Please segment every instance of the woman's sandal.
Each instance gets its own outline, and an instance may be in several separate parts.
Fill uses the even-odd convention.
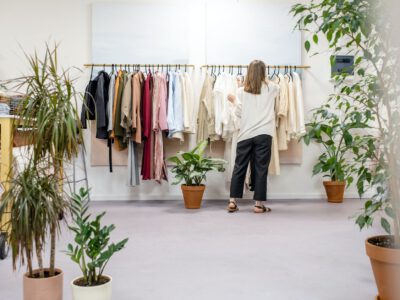
[[[260,205],[255,205],[254,208],[254,213],[264,213],[273,211],[270,209],[272,208],[266,207],[264,205],[258,206]]]
[[[231,201],[230,201],[227,208],[228,212],[231,213],[238,211],[239,209],[236,203],[237,202]]]

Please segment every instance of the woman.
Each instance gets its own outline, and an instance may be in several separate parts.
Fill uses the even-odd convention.
[[[274,109],[275,103],[275,99],[279,92],[279,86],[269,81],[266,77],[266,64],[258,59],[250,63],[243,87],[238,90],[237,97],[233,95],[228,95],[228,100],[235,105],[235,115],[240,118],[240,130],[238,136],[238,140],[234,170],[232,176],[228,209],[229,213],[239,210],[235,199],[242,198],[245,178],[250,160],[252,160],[252,174],[255,204],[254,209],[254,213],[264,213],[271,210],[262,204],[266,201],[268,169],[271,157],[271,150],[272,140],[275,130],[275,114]]]

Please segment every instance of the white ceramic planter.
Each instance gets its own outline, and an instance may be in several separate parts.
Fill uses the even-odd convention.
[[[102,285],[90,287],[84,287],[78,286],[74,284],[74,281],[82,277],[75,278],[71,283],[72,289],[72,299],[75,300],[111,300],[112,298],[112,277],[107,275],[102,275],[110,279],[109,282],[106,283]]]

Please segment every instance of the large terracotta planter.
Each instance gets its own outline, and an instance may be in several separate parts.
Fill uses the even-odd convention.
[[[379,294],[378,300],[396,300],[400,299],[400,249],[393,249],[375,245],[377,240],[391,238],[390,236],[375,236],[367,239],[365,243],[366,247],[366,252],[370,259],[373,271]]]
[[[335,203],[342,203],[344,198],[345,184],[345,182],[339,181],[324,181],[323,184],[324,185],[327,196],[328,202]]]
[[[112,300],[112,277],[107,275],[102,275],[110,280],[106,283],[101,285],[95,286],[86,287],[82,286],[79,286],[74,283],[82,277],[75,278],[71,283],[72,289],[72,300]]]
[[[203,195],[205,190],[205,186],[204,185],[198,186],[192,186],[182,185],[181,188],[182,189],[185,206],[185,208],[190,209],[197,209],[201,208],[201,206]]]
[[[28,273],[25,274],[23,278],[23,300],[63,300],[63,273],[61,269],[56,269],[56,275],[52,277],[44,278],[41,279],[37,278],[32,278],[28,277]],[[33,274],[38,274],[39,272],[38,270],[34,270]],[[45,269],[46,273],[50,269]]]

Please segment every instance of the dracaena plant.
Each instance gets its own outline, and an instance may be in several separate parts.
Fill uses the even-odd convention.
[[[208,143],[207,141],[201,141],[192,151],[186,152],[179,151],[176,156],[171,156],[168,160],[176,165],[171,170],[175,175],[176,181],[172,184],[179,184],[183,181],[187,186],[199,186],[206,180],[206,176],[209,171],[213,171],[223,172],[226,161],[222,159],[212,158],[208,158],[204,157],[204,153]]]
[[[22,264],[27,264],[28,273],[29,277],[34,277],[45,278],[44,257],[44,251],[47,239],[51,230],[55,229],[58,234],[60,230],[60,221],[55,222],[57,228],[53,228],[54,220],[59,220],[59,212],[64,210],[70,205],[66,198],[59,190],[59,178],[48,172],[48,168],[47,161],[43,161],[39,164],[34,164],[33,161],[29,161],[28,165],[21,171],[11,178],[8,183],[10,188],[5,191],[0,202],[0,217],[10,213],[10,215],[4,229],[8,229],[9,235],[9,240],[12,251],[12,261],[14,270],[16,269],[18,261]],[[38,268],[37,275],[33,271],[33,265],[35,261],[32,257],[36,257]]]
[[[331,102],[337,110],[345,106],[350,107],[349,111],[359,120],[364,120],[355,129],[359,131],[362,146],[354,149],[353,153],[357,177],[357,187],[361,197],[367,189],[374,194],[366,200],[363,210],[359,214],[356,221],[360,228],[372,225],[374,218],[379,216],[381,225],[387,233],[394,235],[394,246],[400,248],[400,183],[399,179],[400,161],[400,135],[399,79],[400,54],[399,49],[391,35],[395,30],[390,19],[391,14],[389,10],[385,11],[390,1],[382,0],[312,0],[307,3],[300,3],[293,6],[291,12],[297,21],[296,27],[310,33],[304,45],[307,51],[312,51],[312,44],[318,44],[321,37],[325,38],[332,54],[347,54],[355,56],[354,70],[356,75],[350,81],[349,74],[341,72],[334,76],[337,92],[331,96]],[[378,15],[378,13],[385,13],[385,18]],[[333,55],[330,63],[334,63]]]
[[[23,174],[33,176],[46,176],[50,173],[58,182],[58,195],[53,195],[55,203],[62,197],[68,202],[66,190],[69,186],[65,182],[64,165],[69,163],[77,156],[79,148],[83,141],[81,126],[77,109],[77,99],[79,95],[74,86],[76,79],[71,77],[69,69],[63,69],[60,65],[58,59],[58,46],[50,47],[47,43],[42,57],[35,53],[31,55],[25,54],[29,68],[26,75],[2,83],[7,86],[8,90],[18,92],[24,95],[17,111],[17,125],[24,128],[28,135],[29,147],[27,158],[34,165],[43,165],[47,166],[47,172],[40,172],[32,173],[29,168]],[[52,215],[52,218],[48,217],[43,225],[48,230],[45,239],[49,241],[50,255],[48,276],[55,276],[56,243],[60,219],[66,210],[66,206],[54,206],[53,209],[59,209],[58,211],[48,212],[48,216]],[[11,176],[14,184],[10,187],[16,191],[20,191],[27,188],[16,171]],[[26,212],[23,206],[15,206],[15,216],[22,217]],[[12,247],[13,256],[20,257],[21,262],[25,262],[24,253]],[[24,236],[29,236],[35,227],[24,226],[20,228],[25,230]],[[43,207],[37,206],[31,206],[33,216],[40,212]],[[44,178],[34,178],[32,182],[41,182],[47,185]],[[28,219],[15,219],[23,223]],[[40,246],[37,251],[44,251]]]
[[[116,228],[113,224],[105,226],[101,224],[102,219],[106,213],[104,212],[93,218],[88,212],[89,206],[88,196],[90,191],[81,187],[78,194],[73,194],[71,207],[72,217],[72,224],[68,227],[74,234],[74,243],[68,244],[66,252],[73,262],[77,264],[81,270],[82,274],[82,286],[93,286],[101,284],[104,280],[103,275],[105,268],[114,254],[124,248],[128,240],[127,238],[117,243],[110,243],[110,234]]]

